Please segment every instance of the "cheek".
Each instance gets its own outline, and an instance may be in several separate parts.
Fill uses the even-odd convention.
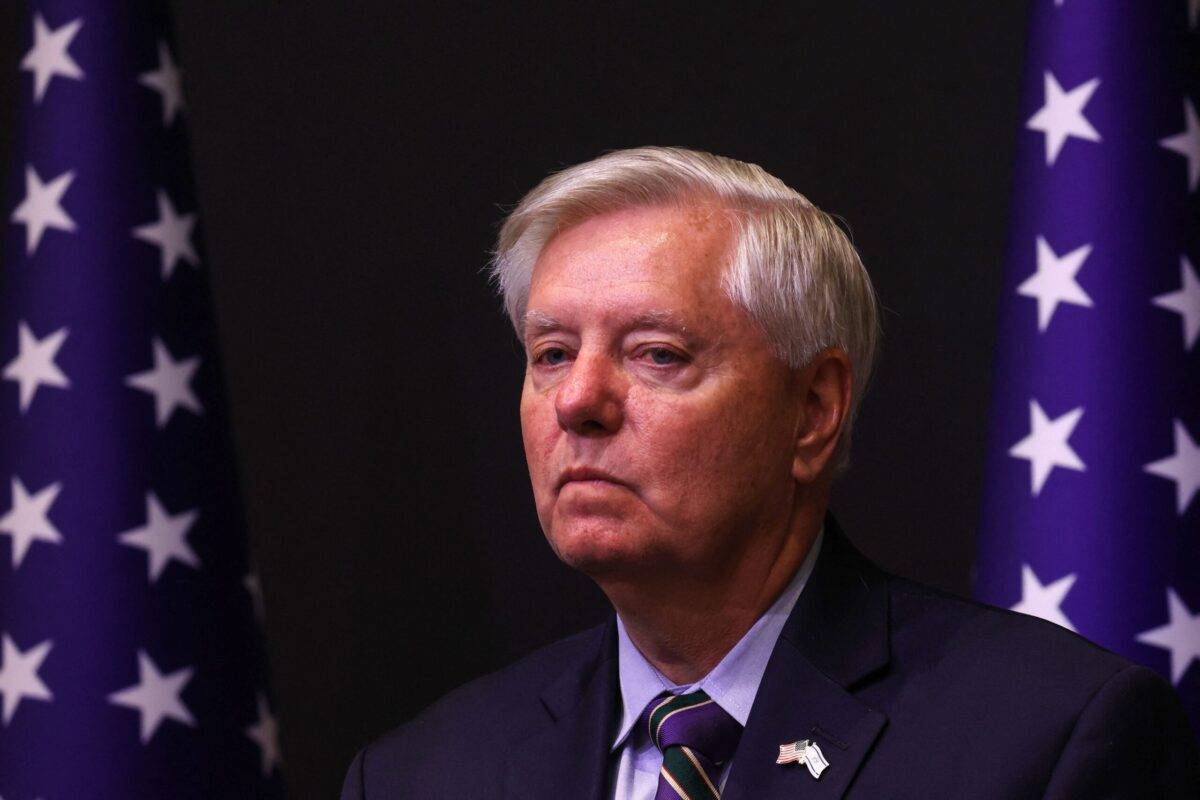
[[[540,503],[548,489],[546,482],[555,478],[557,466],[553,461],[552,456],[558,432],[557,420],[552,403],[547,397],[537,394],[527,385],[521,396],[520,416],[523,445],[536,500]]]
[[[548,399],[536,391],[532,386],[530,381],[527,377],[520,397],[519,410],[523,440],[527,453],[534,449],[534,446],[545,438],[545,412],[549,404]]]
[[[727,424],[719,410],[695,402],[690,398],[639,397],[631,396],[626,408],[626,421],[634,446],[628,455],[639,479],[645,482],[659,507],[683,507],[697,499],[691,490],[696,478],[712,471],[714,463],[722,462],[719,454],[725,435],[719,430]]]
[[[734,501],[744,503],[762,492],[764,483],[790,474],[785,432],[780,429],[780,416],[777,410],[764,407],[762,398],[741,394],[735,398],[716,398],[702,405],[681,401],[663,403],[660,399],[630,423],[644,432],[639,450],[639,473],[650,477],[650,490],[655,503],[664,514],[678,517],[683,522],[696,525],[703,517],[717,516]]]

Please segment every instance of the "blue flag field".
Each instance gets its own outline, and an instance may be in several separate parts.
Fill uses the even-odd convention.
[[[0,253],[0,796],[7,800],[275,797],[282,787],[277,730],[267,691],[257,580],[250,567],[233,458],[197,204],[187,153],[186,116],[179,61],[164,3],[48,0],[29,4]]]
[[[1200,185],[1200,38],[1198,1],[1133,3],[1114,0],[1034,0],[1028,41],[996,364],[985,496],[975,586],[980,599],[1048,619],[1159,672],[1175,686],[1200,733],[1200,275],[1200,222],[1197,190]]]

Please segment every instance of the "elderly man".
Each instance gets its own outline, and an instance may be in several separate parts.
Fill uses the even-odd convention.
[[[855,550],[827,511],[833,478],[847,463],[850,429],[875,356],[878,325],[874,290],[854,248],[828,215],[756,165],[675,147],[613,152],[544,179],[511,213],[500,234],[493,270],[528,360],[519,412],[534,498],[544,535],[560,559],[596,580],[616,611],[609,621],[461,688],[357,755],[346,780],[342,798],[657,798],[997,798],[1200,797],[1196,748],[1178,700],[1162,679],[1050,623],[959,599],[884,573]]]

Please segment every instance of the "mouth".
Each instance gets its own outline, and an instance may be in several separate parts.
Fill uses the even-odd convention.
[[[599,469],[588,467],[573,467],[564,471],[559,479],[556,489],[560,490],[565,486],[572,483],[599,485],[606,484],[630,488],[626,482],[609,473]]]

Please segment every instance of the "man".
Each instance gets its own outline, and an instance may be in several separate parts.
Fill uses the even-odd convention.
[[[846,465],[852,419],[871,371],[877,340],[877,305],[864,266],[847,238],[826,214],[757,166],[675,147],[617,151],[546,178],[510,215],[499,236],[494,270],[528,361],[519,412],[538,517],[554,553],[598,582],[617,612],[606,624],[540,650],[517,664],[464,686],[358,755],[347,776],[342,798],[785,798],[998,798],[1199,797],[1200,776],[1194,740],[1175,695],[1162,679],[1050,623],[961,600],[882,572],[856,551],[827,511],[833,476]]]

